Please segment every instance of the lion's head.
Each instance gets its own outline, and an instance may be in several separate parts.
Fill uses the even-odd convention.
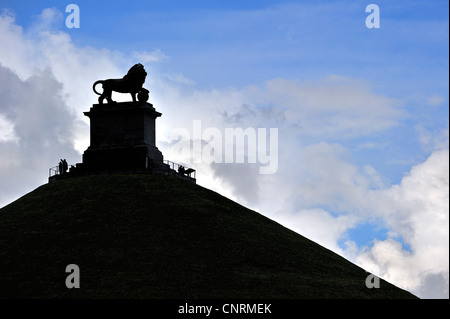
[[[132,67],[131,67],[127,74],[123,77],[123,80],[129,83],[133,83],[133,86],[142,87],[143,83],[144,84],[147,73],[144,68],[144,67],[140,62]]]

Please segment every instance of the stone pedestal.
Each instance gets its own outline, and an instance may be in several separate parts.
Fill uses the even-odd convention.
[[[94,104],[88,112],[83,113],[90,118],[90,145],[83,155],[83,170],[89,170],[160,169],[164,169],[163,156],[155,144],[155,122],[156,118],[161,116],[161,113],[157,112],[150,103],[142,102],[125,102],[121,103]]]

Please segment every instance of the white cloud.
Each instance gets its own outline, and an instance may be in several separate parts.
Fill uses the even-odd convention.
[[[335,76],[330,76],[318,81],[300,82],[294,80],[280,79],[270,80],[260,86],[251,85],[240,89],[229,88],[220,90],[199,91],[194,88],[182,89],[167,81],[156,83],[154,91],[158,98],[157,102],[167,108],[166,114],[178,114],[180,119],[179,126],[189,126],[189,119],[198,119],[200,114],[208,121],[207,125],[222,127],[226,125],[244,125],[256,127],[263,125],[269,121],[272,124],[281,125],[280,120],[305,137],[317,137],[326,138],[331,136],[350,137],[361,136],[381,131],[397,125],[404,116],[404,111],[400,110],[401,101],[373,93],[368,84],[361,80]],[[160,81],[162,76],[156,75]],[[170,135],[168,131],[163,136]]]
[[[193,80],[186,77],[182,74],[176,73],[167,73],[161,76],[168,80],[176,83],[189,86],[193,86],[196,84]]]
[[[57,164],[61,158],[67,158],[70,162],[78,156],[73,148],[75,115],[70,111],[61,96],[62,85],[57,81],[49,70],[45,70],[23,81],[8,68],[0,66],[0,106],[0,118],[4,118],[13,130],[13,138],[0,140],[0,178],[2,182],[0,186],[0,202],[2,206],[18,195],[22,195],[27,191],[46,182],[48,175],[48,168]]]
[[[298,176],[299,182],[296,191],[297,200],[305,207],[313,207],[323,204],[325,200],[327,205],[336,211],[345,211],[350,212],[354,210],[358,211],[364,206],[365,198],[365,191],[371,186],[371,180],[360,172],[357,166],[350,163],[351,154],[345,148],[340,145],[334,145],[321,142],[321,143],[306,147],[302,150],[300,162],[300,169],[301,175]]]
[[[9,67],[17,73],[23,74],[26,71],[23,69],[32,69],[31,67],[23,66],[23,64],[27,64],[28,59],[27,53],[33,50],[24,39],[23,35],[23,31],[21,27],[15,24],[15,20],[14,15],[10,12],[5,10],[0,13],[0,43],[8,44],[7,49],[5,45],[2,46],[0,50],[0,63]],[[30,75],[28,71],[26,75]]]
[[[92,83],[105,73],[121,73],[116,66],[120,60],[114,53],[106,50],[98,50],[91,48],[77,48],[66,33],[54,30],[55,20],[60,18],[61,13],[53,9],[44,9],[31,28],[26,32],[20,27],[15,24],[14,16],[5,12],[0,16],[0,41],[9,45],[0,49],[0,64],[12,70],[21,80],[25,81],[36,74],[39,74],[45,70],[51,72],[53,77],[62,85],[60,93],[61,101],[70,108],[78,119],[84,121],[82,111],[86,111],[90,105],[95,102],[95,98],[85,93],[90,92]],[[80,130],[75,132],[77,140],[87,140],[87,133],[86,126],[84,132]],[[87,145],[80,145],[78,151],[84,150]]]
[[[421,124],[417,124],[414,128],[418,135],[419,140],[424,150],[429,151],[444,149],[449,148],[449,131],[448,127],[443,129],[441,128],[437,129],[429,129],[425,127],[425,126]]]
[[[378,242],[368,253],[371,259],[375,261],[380,268],[380,275],[399,279],[394,280],[407,289],[416,289],[424,284],[424,280],[431,274],[440,274],[448,280],[449,264],[449,153],[447,149],[434,152],[426,161],[412,168],[409,175],[405,176],[400,184],[375,193],[372,202],[374,213],[382,217],[388,226],[404,239],[410,246],[413,253],[407,254],[398,243],[393,247],[391,238],[384,242]],[[396,258],[389,258],[388,250],[396,253]],[[387,251],[384,255],[379,251]],[[367,258],[366,254],[362,255]]]
[[[0,142],[6,142],[13,141],[17,142],[18,141],[18,137],[16,135],[14,131],[14,124],[10,121],[2,114],[0,112]]]
[[[45,32],[51,30],[56,30],[58,25],[61,25],[64,20],[64,16],[63,13],[55,8],[44,8],[40,14],[36,16],[30,28],[34,33],[38,33],[43,31]]]
[[[170,58],[159,49],[157,49],[151,52],[142,51],[138,52],[136,51],[132,53],[132,56],[138,61],[143,64],[148,63],[159,62],[163,60]]]
[[[358,221],[358,217],[355,215],[348,215],[334,216],[325,210],[320,208],[313,208],[309,209],[301,209],[294,212],[280,211],[274,216],[279,223],[293,230],[331,250],[342,255],[345,253],[338,244],[339,240],[344,237],[348,229],[354,227]]]
[[[307,173],[295,172],[297,181],[296,193],[286,198],[285,207],[272,217],[284,225],[338,253],[345,256],[365,269],[387,280],[424,298],[448,298],[449,258],[449,154],[448,149],[436,151],[424,162],[413,167],[398,185],[387,186],[379,182],[379,176],[372,168],[360,170],[344,161],[340,155],[344,151],[341,147],[319,144],[309,148],[303,155],[318,163],[305,165],[304,169]],[[375,240],[372,245],[359,248],[352,241],[346,240],[344,248],[337,243],[346,239],[349,230],[365,222],[369,222],[377,219],[387,231],[387,240]],[[379,188],[373,189],[370,183],[375,183]]]
[[[355,174],[358,168],[346,162],[350,153],[341,147],[341,154],[338,150],[340,146],[323,143],[306,147],[303,143],[308,137],[325,138],[332,136],[343,136],[347,137],[375,132],[397,125],[403,114],[396,106],[400,103],[395,99],[379,96],[371,91],[367,84],[359,80],[333,76],[311,84],[282,79],[277,79],[267,82],[261,86],[249,86],[242,89],[231,88],[220,90],[201,91],[191,87],[178,87],[173,83],[160,80],[158,84],[153,82],[155,95],[153,101],[156,107],[162,107],[165,120],[158,135],[160,140],[165,142],[162,146],[165,156],[176,161],[179,156],[169,148],[174,142],[172,134],[178,128],[187,129],[193,137],[192,130],[193,121],[201,118],[203,129],[214,127],[224,132],[227,127],[254,128],[268,128],[273,127],[279,129],[279,157],[280,167],[275,177],[264,177],[265,182],[277,183],[276,178],[286,178],[286,183],[294,182],[291,171],[295,171],[297,180],[305,180],[308,169],[303,168],[314,166],[314,175],[310,179],[317,186],[304,184],[293,187],[297,189],[304,188],[303,197],[309,196],[308,201],[320,202],[328,188],[321,183],[328,181],[331,186],[335,182],[341,186],[335,195],[337,206],[339,196],[356,196],[352,191],[359,189],[358,183],[371,187],[379,187],[382,178],[373,179],[375,172],[371,171],[372,179]],[[256,196],[253,191],[234,180],[235,173],[243,169],[250,174],[251,166],[221,164],[214,167],[215,176],[231,187],[235,198],[240,198],[243,204],[253,203],[254,207],[263,207],[262,203],[256,204],[254,199],[259,198],[263,201],[264,196]],[[199,172],[199,181],[203,177],[201,171],[212,173],[208,165],[195,165]],[[245,179],[251,180],[261,188],[263,177],[259,176]],[[279,195],[277,203],[289,196],[290,191]],[[340,159],[333,168],[334,163],[333,159]],[[245,194],[252,198],[247,202]],[[286,188],[279,184],[279,189]],[[357,108],[358,102],[362,111]]]
[[[434,94],[427,98],[427,102],[429,106],[436,107],[442,105],[445,100],[445,98],[439,95],[435,94]]]

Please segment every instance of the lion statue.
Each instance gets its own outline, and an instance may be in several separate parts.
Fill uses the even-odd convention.
[[[133,102],[136,102],[136,96],[139,92],[138,98],[141,102],[141,96],[148,97],[148,90],[142,88],[146,78],[147,74],[142,64],[138,63],[131,67],[127,74],[121,79],[112,79],[102,80],[96,81],[93,85],[93,90],[96,94],[100,95],[98,99],[99,104],[103,104],[103,100],[106,99],[108,103],[117,103],[111,99],[112,91],[122,93],[130,93],[132,97]],[[103,87],[103,93],[96,92],[95,86],[101,83]]]

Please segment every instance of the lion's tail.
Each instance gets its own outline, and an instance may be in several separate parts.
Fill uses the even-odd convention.
[[[93,90],[97,95],[101,95],[101,93],[97,92],[95,88],[96,86],[97,85],[104,82],[103,80],[100,80],[96,81],[93,85]]]

